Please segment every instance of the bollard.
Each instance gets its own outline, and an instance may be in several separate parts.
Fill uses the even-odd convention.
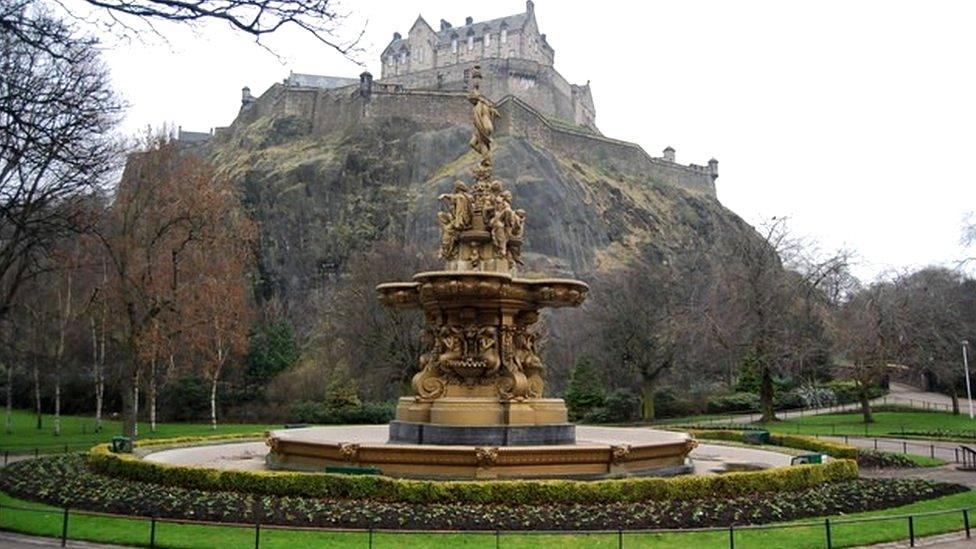
[[[906,453],[907,453],[907,442],[903,441],[902,443],[903,447],[903,454]]]
[[[878,442],[877,438],[874,438],[874,450],[877,451],[878,449]]]
[[[260,523],[256,521],[255,526],[255,549],[258,549],[260,545]]]
[[[623,549],[623,536],[622,529],[618,529],[618,549]]]
[[[373,530],[371,527],[368,531],[368,545],[369,549],[373,549]]]
[[[908,516],[909,523],[909,530],[910,546],[913,547],[915,546],[914,524],[912,514]]]
[[[150,548],[153,549],[155,548],[156,536],[156,518],[154,515],[151,519],[150,545]]]
[[[66,546],[68,526],[69,515],[69,511],[66,506],[63,511],[63,517],[61,539],[61,548]]]
[[[848,435],[845,434],[844,437],[844,443],[847,444],[848,444]]]
[[[965,534],[967,539],[971,539],[970,525],[969,518],[968,509],[963,509],[963,515]]]
[[[39,451],[37,447],[35,447],[34,452],[34,457],[37,458],[39,454]]]
[[[496,549],[500,549],[500,534],[498,530],[495,530],[495,545]]]
[[[730,523],[729,530],[729,547],[730,549],[734,549],[735,546],[734,541],[734,525]]]
[[[930,446],[930,457],[934,459],[935,458],[934,451],[934,444],[933,444],[931,445]]]
[[[828,517],[825,521],[826,541],[826,545],[827,549],[832,549],[831,531],[830,526],[830,521]]]

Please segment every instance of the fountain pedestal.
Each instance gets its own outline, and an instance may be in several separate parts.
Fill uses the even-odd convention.
[[[537,337],[534,327],[542,309],[581,306],[590,288],[579,280],[519,277],[526,213],[513,207],[513,194],[492,177],[492,119],[499,115],[479,90],[480,74],[476,66],[471,78],[475,87],[467,97],[473,106],[475,132],[470,145],[482,158],[473,171],[474,183],[457,182],[452,192],[439,196],[447,207],[438,214],[444,270],[416,274],[412,281],[381,284],[376,288],[380,301],[391,308],[422,309],[427,325],[421,337],[426,349],[419,358],[419,371],[411,380],[414,395],[400,399],[386,445],[364,445],[351,441],[325,441],[284,432],[268,433],[271,467],[300,468],[346,463],[359,467],[375,467],[389,475],[481,478],[557,476],[595,477],[628,474],[673,474],[687,470],[686,457],[695,444],[686,434],[673,433],[635,444],[578,443],[575,426],[568,422],[566,404],[560,399],[544,398],[544,366],[534,347]]]

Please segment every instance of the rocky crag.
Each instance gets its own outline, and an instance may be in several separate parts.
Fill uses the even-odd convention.
[[[308,288],[341,274],[350,256],[367,251],[376,241],[411,242],[424,251],[438,249],[437,196],[450,190],[457,179],[466,179],[479,159],[469,148],[470,127],[449,120],[439,126],[401,117],[371,117],[357,124],[326,129],[316,128],[307,117],[270,112],[240,118],[210,141],[195,146],[212,159],[220,173],[236,181],[261,229],[260,265],[267,295],[276,294],[287,301],[303,295]],[[676,186],[652,173],[623,169],[612,155],[571,154],[572,149],[542,138],[500,131],[495,146],[495,172],[527,212],[524,275],[537,271],[586,279],[638,257],[654,261],[724,238],[757,238],[754,230],[716,200],[713,193]],[[498,127],[505,128],[505,110]]]

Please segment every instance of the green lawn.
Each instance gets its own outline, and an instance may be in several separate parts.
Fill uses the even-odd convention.
[[[976,492],[968,492],[887,510],[832,517],[832,542],[836,547],[892,541],[907,538],[908,526],[907,519],[894,519],[852,524],[838,524],[837,521],[975,507]],[[253,527],[190,525],[159,522],[156,531],[156,544],[162,547],[198,548],[221,547],[253,547],[255,534]],[[150,522],[146,520],[98,516],[69,515],[68,536],[73,539],[132,545],[148,545],[150,533]],[[60,536],[63,515],[59,510],[19,500],[0,493],[0,529],[47,536]],[[766,547],[819,548],[824,546],[824,525],[818,520],[800,520],[800,524],[817,522],[813,525],[797,525],[768,529],[742,529],[735,532],[736,547]],[[367,532],[338,532],[292,531],[264,527],[260,534],[261,547],[365,547],[370,540]],[[373,546],[394,548],[495,547],[494,534],[432,533],[373,533]],[[498,545],[509,548],[559,547],[565,549],[577,547],[617,547],[617,534],[536,534],[502,533]],[[728,531],[713,532],[663,533],[659,534],[623,533],[624,546],[728,548]],[[922,536],[962,530],[962,512],[932,516],[919,516],[914,519],[915,535]],[[10,505],[30,508],[38,511],[11,510]]]
[[[764,424],[757,424],[773,432],[828,435],[893,436],[903,431],[955,431],[959,432],[976,430],[976,420],[970,420],[968,415],[955,415],[943,412],[890,412],[884,411],[873,414],[874,423],[864,424],[862,415],[857,413],[827,414],[805,417]]]
[[[93,417],[61,416],[61,436],[54,436],[53,431],[54,421],[51,415],[43,415],[43,426],[41,430],[36,429],[36,417],[30,412],[15,409],[12,415],[12,434],[4,432],[0,418],[0,452],[8,451],[12,453],[32,453],[36,447],[42,453],[61,452],[66,444],[70,450],[79,450],[99,443],[108,442],[113,436],[121,433],[121,421],[103,421],[102,433],[95,433],[95,423]],[[139,439],[220,434],[259,433],[269,428],[280,428],[282,425],[238,424],[219,425],[216,431],[212,430],[209,424],[173,423],[159,423],[155,433],[150,433],[148,422],[139,424]]]

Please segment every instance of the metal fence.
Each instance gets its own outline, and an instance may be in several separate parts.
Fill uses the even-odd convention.
[[[104,520],[137,521],[144,525],[145,531],[141,539],[128,541],[153,548],[159,546],[157,532],[159,526],[165,524],[186,525],[237,530],[253,541],[253,546],[258,549],[262,546],[262,533],[267,536],[271,532],[284,532],[314,534],[341,534],[354,537],[357,545],[373,548],[379,546],[396,547],[398,543],[380,544],[380,537],[422,535],[479,537],[498,548],[504,546],[506,538],[514,536],[572,535],[577,536],[600,536],[606,541],[615,541],[618,548],[627,546],[628,541],[640,543],[639,535],[688,535],[714,534],[713,546],[743,547],[743,537],[748,533],[780,530],[813,529],[821,532],[818,536],[828,549],[834,548],[839,527],[882,522],[900,524],[904,535],[899,538],[908,541],[913,548],[918,538],[917,531],[920,519],[958,516],[958,526],[939,527],[940,532],[963,531],[966,539],[971,539],[970,515],[973,507],[890,516],[843,519],[829,519],[760,525],[733,525],[708,528],[578,531],[537,530],[533,531],[493,530],[458,531],[431,530],[355,529],[297,527],[252,523],[234,523],[154,517],[118,515],[65,508],[35,508],[0,504],[0,529],[25,530],[6,524],[13,512],[43,514],[54,519],[44,530],[51,533],[60,526],[60,545],[65,546],[71,537],[72,523],[82,517],[97,517]],[[89,535],[92,529],[88,529],[83,537],[89,541],[114,542],[119,540]],[[307,539],[303,543],[313,542]]]

